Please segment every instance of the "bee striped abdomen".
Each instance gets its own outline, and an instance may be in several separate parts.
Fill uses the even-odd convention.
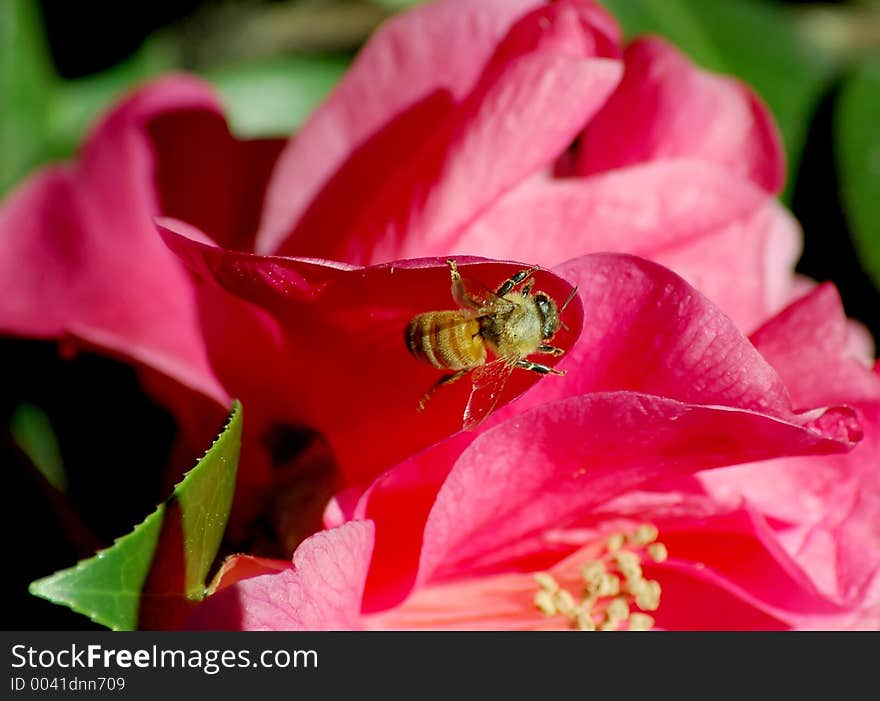
[[[486,348],[480,333],[480,323],[475,319],[471,319],[456,311],[441,311],[421,314],[414,317],[409,323],[406,330],[406,345],[410,352],[417,358],[439,369],[455,370],[476,367],[486,363]]]

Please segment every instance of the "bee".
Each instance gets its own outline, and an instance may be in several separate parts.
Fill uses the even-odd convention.
[[[561,307],[547,293],[540,291],[532,292],[535,282],[530,276],[540,268],[535,266],[518,272],[506,280],[494,291],[477,291],[466,286],[454,260],[446,260],[450,270],[452,296],[459,308],[454,310],[425,312],[414,316],[406,326],[405,342],[410,354],[440,370],[453,371],[444,375],[430,388],[418,405],[421,410],[434,391],[472,373],[473,388],[463,418],[463,429],[472,430],[494,410],[510,374],[517,368],[545,375],[565,375],[565,370],[557,370],[545,364],[528,360],[528,356],[538,353],[559,357],[565,350],[548,344],[561,327],[567,328],[559,317],[577,292],[575,287]]]

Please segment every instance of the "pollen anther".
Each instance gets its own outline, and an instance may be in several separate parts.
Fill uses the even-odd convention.
[[[534,603],[537,609],[544,615],[548,617],[552,617],[557,613],[553,595],[549,592],[543,589],[534,594]]]
[[[663,562],[668,558],[668,552],[666,546],[662,543],[651,543],[647,548],[648,555],[653,561],[658,563]]]
[[[620,592],[620,578],[616,575],[608,573],[605,573],[601,578],[598,585],[592,593],[596,596],[600,597],[615,596]]]
[[[576,621],[576,626],[578,630],[585,631],[596,631],[596,626],[595,622],[590,614],[585,612],[582,612],[578,614]]]
[[[533,575],[535,581],[541,589],[553,593],[559,589],[559,585],[553,576],[545,572],[540,572]]]
[[[658,581],[645,579],[642,570],[642,561],[662,562],[669,556],[665,545],[657,541],[658,529],[651,524],[643,524],[630,533],[618,532],[608,537],[598,557],[587,561],[579,567],[581,597],[580,601],[549,572],[535,573],[534,579],[539,588],[534,597],[534,605],[545,617],[564,616],[572,628],[579,630],[648,630],[654,626],[654,618],[644,612],[657,610],[660,603],[661,587]],[[641,610],[631,612],[633,606]]]
[[[616,533],[607,538],[606,547],[609,552],[614,553],[620,550],[625,543],[626,537],[624,533]]]
[[[639,608],[649,611],[654,611],[659,607],[661,592],[661,588],[659,584],[656,580],[644,581],[644,585],[635,597],[635,601]]]
[[[636,580],[642,578],[642,573],[639,556],[635,553],[630,551],[621,551],[616,554],[617,567],[627,580]]]
[[[626,599],[622,597],[618,597],[613,599],[605,611],[606,619],[609,623],[613,621],[618,623],[627,619],[630,612]]]
[[[604,563],[599,560],[590,560],[581,568],[581,576],[588,587],[598,586],[599,583],[607,571]]]
[[[647,614],[639,612],[633,612],[629,618],[629,630],[634,631],[642,631],[649,630],[653,627],[654,623],[653,617]]]
[[[553,599],[557,610],[562,614],[570,618],[577,615],[580,612],[572,594],[568,590],[560,589],[555,594]]]
[[[630,539],[634,544],[641,545],[646,545],[654,542],[659,535],[658,529],[652,524],[642,524],[633,532]]]

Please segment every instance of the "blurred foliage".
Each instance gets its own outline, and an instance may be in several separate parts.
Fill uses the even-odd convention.
[[[348,65],[348,59],[340,56],[294,56],[282,58],[255,61],[245,64],[238,64],[207,71],[204,76],[218,87],[228,108],[228,117],[232,130],[243,136],[252,137],[290,134],[295,130],[342,76]]]
[[[207,3],[169,28],[153,33],[131,57],[100,73],[74,80],[60,80],[52,69],[35,2],[31,0],[6,0],[0,22],[0,87],[9,104],[0,117],[0,140],[3,156],[0,166],[0,194],[40,162],[69,155],[92,120],[122,91],[158,73],[176,68],[191,69],[216,83],[226,101],[234,130],[245,136],[281,135],[294,130],[341,76],[353,52],[382,19],[390,13],[418,4],[420,0],[335,0],[264,3]],[[775,113],[786,145],[792,184],[812,112],[822,91],[826,88],[842,51],[872,41],[872,25],[828,5],[806,5],[795,13],[789,4],[764,0],[601,0],[618,18],[628,38],[643,33],[664,34],[708,70],[734,74],[754,86]]]
[[[10,422],[10,433],[13,440],[51,486],[60,492],[67,491],[67,478],[57,438],[52,428],[50,418],[41,408],[29,403],[23,403],[16,408]]]
[[[98,74],[73,80],[56,79],[47,95],[50,107],[46,135],[48,151],[53,159],[69,155],[75,148],[95,119],[123,93],[141,81],[175,67],[173,50],[167,43],[156,40],[143,46],[124,62],[117,64]]]
[[[182,23],[180,29],[155,33],[127,59],[98,73],[75,79],[61,79],[53,68],[36,2],[29,0],[0,0],[0,96],[4,103],[0,107],[0,196],[40,164],[70,156],[96,118],[126,91],[156,75],[175,69],[191,70],[212,82],[219,90],[228,111],[231,126],[241,137],[282,136],[293,132],[336,83],[347,68],[351,56],[345,53],[323,55],[295,53],[267,57],[259,52],[237,61],[230,59],[230,50],[211,53],[209,62],[189,65],[193,49],[183,44],[192,34],[189,23]],[[361,40],[383,15],[371,14],[357,38]],[[259,38],[251,36],[245,44],[260,44]]]
[[[0,6],[0,101],[0,164],[0,194],[47,156],[47,139],[49,112],[49,98],[54,76],[47,54],[35,3],[30,0],[5,0]]]
[[[880,289],[880,54],[859,64],[844,84],[837,106],[836,135],[842,198],[857,249],[863,266]]]

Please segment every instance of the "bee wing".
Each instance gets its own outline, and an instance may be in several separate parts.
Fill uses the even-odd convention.
[[[499,296],[491,289],[481,282],[472,278],[461,276],[461,288],[452,285],[452,292],[453,298],[460,308],[467,310],[476,310],[477,315],[486,310],[496,309],[500,306],[516,306],[513,302]]]
[[[472,371],[472,388],[463,417],[463,430],[473,430],[493,411],[499,400],[504,387],[515,366],[516,358],[501,357]]]

